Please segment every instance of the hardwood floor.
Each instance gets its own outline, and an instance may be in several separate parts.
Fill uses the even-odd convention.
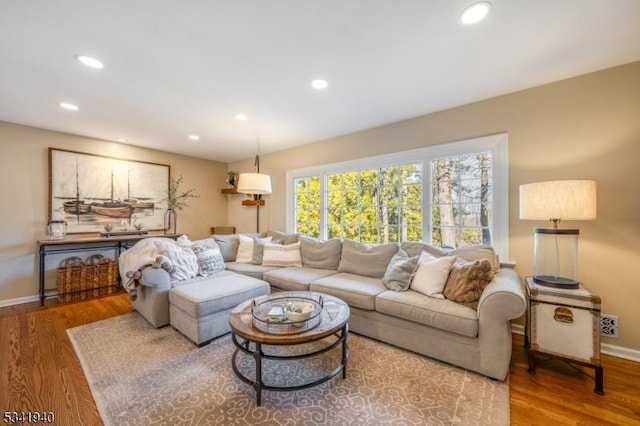
[[[55,424],[64,425],[78,424],[97,425],[101,422],[87,384],[66,333],[66,329],[132,311],[127,294],[121,294],[70,304],[61,304],[49,299],[44,309],[37,303],[0,308],[0,402],[1,416],[6,411],[23,411],[54,412]],[[510,380],[511,421],[513,425],[640,425],[640,364],[614,357],[603,356],[605,396],[593,393],[593,380],[560,361],[553,361],[539,366],[536,375],[527,374],[527,359],[522,336],[514,335]],[[592,375],[594,370],[585,368],[584,371]]]

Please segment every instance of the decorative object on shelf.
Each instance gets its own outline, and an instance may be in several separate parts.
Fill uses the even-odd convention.
[[[171,209],[167,209],[164,214],[164,234],[175,234],[177,229],[177,214],[175,210]]]
[[[115,231],[111,230],[103,232],[100,232],[100,236],[103,237],[109,237],[116,236],[114,237],[123,236],[146,235],[150,232],[147,230],[142,229],[140,230],[133,230],[119,231]]]
[[[269,175],[261,174],[260,171],[259,154],[257,154],[254,163],[254,173],[240,173],[238,184],[237,192],[245,194],[253,195],[253,199],[251,203],[243,201],[243,205],[256,205],[256,232],[259,232],[259,209],[261,205],[264,205],[264,200],[261,199],[262,195],[272,193],[271,180]],[[258,153],[259,151],[259,140],[258,142]]]
[[[60,239],[64,239],[66,235],[67,231],[67,222],[63,220],[50,220],[47,228],[48,234],[48,238],[53,240]]]
[[[165,233],[175,234],[177,229],[177,215],[176,210],[182,210],[183,208],[188,206],[187,200],[191,198],[198,198],[200,197],[193,188],[182,190],[180,188],[184,180],[182,175],[180,175],[176,178],[170,178],[169,185],[166,198],[163,200],[167,202],[167,210],[164,214],[164,229]]]
[[[235,188],[237,185],[238,180],[238,176],[236,172],[234,171],[228,171],[227,174],[227,178],[226,182],[228,187],[231,188]]]
[[[592,180],[563,180],[532,183],[520,185],[520,219],[535,220],[550,220],[553,224],[553,228],[534,228],[534,254],[533,281],[537,284],[560,288],[575,289],[579,287],[577,272],[577,252],[579,229],[561,229],[557,227],[561,220],[594,220],[596,216],[596,182]]]
[[[133,228],[137,231],[142,231],[143,229],[143,224],[140,222],[138,222],[138,217],[135,215],[132,216],[133,221],[132,226],[133,224]]]

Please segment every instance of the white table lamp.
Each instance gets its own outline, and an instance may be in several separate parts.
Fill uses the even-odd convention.
[[[520,219],[537,220],[548,220],[554,223],[553,228],[534,228],[534,256],[533,279],[537,284],[563,288],[579,288],[577,272],[577,252],[579,229],[557,228],[560,220],[592,220],[596,218],[596,182],[592,180],[561,180],[524,184],[520,186]]]

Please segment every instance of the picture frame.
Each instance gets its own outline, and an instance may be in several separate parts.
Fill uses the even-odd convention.
[[[91,233],[98,232],[110,234],[121,232],[164,230],[164,213],[167,208],[166,198],[169,185],[170,165],[125,159],[54,148],[50,147],[48,151],[49,165],[49,187],[48,220],[63,220],[67,222],[67,233]]]

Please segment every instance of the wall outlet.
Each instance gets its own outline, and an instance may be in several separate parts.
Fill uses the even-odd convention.
[[[601,317],[600,326],[601,332],[601,336],[614,338],[618,338],[618,334],[619,324],[618,316],[605,314],[602,314]]]

